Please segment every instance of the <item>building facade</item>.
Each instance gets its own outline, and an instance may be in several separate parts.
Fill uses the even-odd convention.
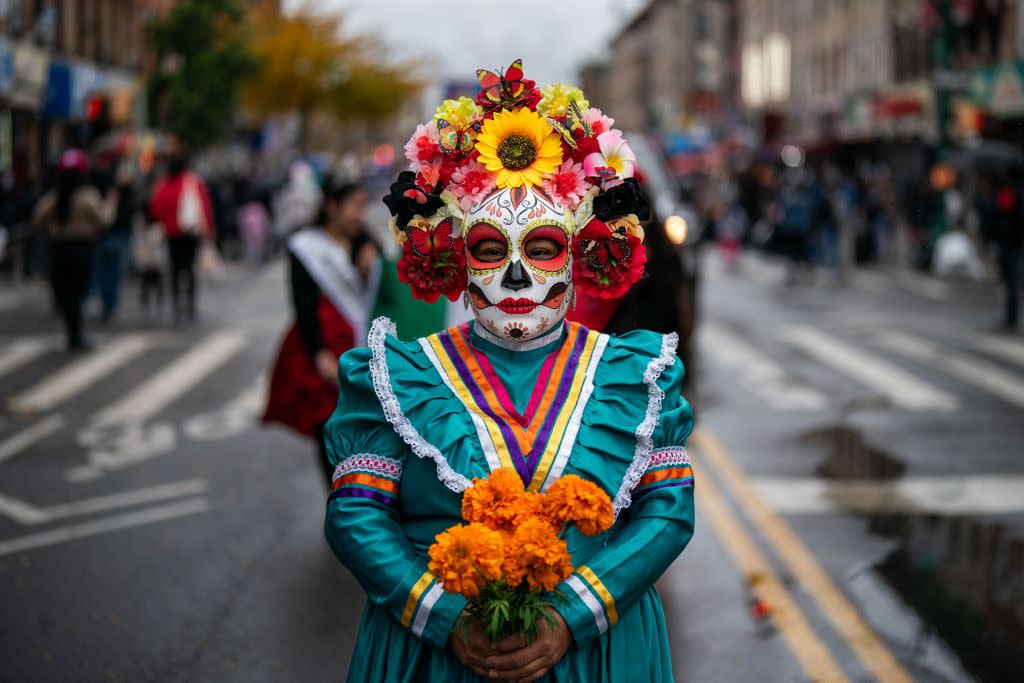
[[[795,141],[812,145],[825,141],[853,142],[863,140],[916,138],[933,144],[950,136],[978,134],[981,120],[969,86],[980,70],[1021,58],[1022,19],[1019,0],[741,0],[740,15],[741,89],[743,107],[759,126],[765,142]],[[1024,112],[1024,96],[1016,107]]]
[[[617,126],[627,130],[653,130],[667,132],[685,129],[696,119],[715,120],[731,101],[729,90],[729,32],[732,3],[727,0],[652,0],[614,36],[609,49],[614,58],[605,64],[589,64],[581,71],[581,80],[586,86],[587,97],[597,106],[613,103]]]
[[[146,0],[0,0],[0,172],[13,178],[16,187],[27,187],[41,180],[46,164],[66,145],[81,144],[87,135],[89,116],[101,116],[112,124],[130,122],[135,114],[135,94],[144,57],[143,26],[149,12]],[[103,98],[103,107],[94,107],[96,98]]]

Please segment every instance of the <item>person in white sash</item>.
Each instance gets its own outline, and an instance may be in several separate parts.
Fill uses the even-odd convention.
[[[282,424],[317,442],[319,461],[329,485],[332,472],[323,446],[323,427],[336,406],[338,389],[337,368],[340,355],[351,348],[365,346],[368,324],[380,278],[379,252],[363,227],[368,194],[358,184],[345,183],[328,189],[325,197],[322,226],[306,228],[293,234],[287,242],[290,266],[290,283],[295,320],[283,339],[272,372],[268,402],[263,422]]]

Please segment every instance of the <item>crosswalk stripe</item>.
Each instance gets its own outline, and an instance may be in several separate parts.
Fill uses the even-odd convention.
[[[26,448],[39,441],[43,440],[63,427],[65,422],[61,415],[51,415],[0,443],[0,463],[9,460]]]
[[[18,339],[0,350],[0,377],[13,371],[37,358],[53,348],[52,344],[43,339]]]
[[[205,493],[208,488],[207,481],[200,479],[192,479],[172,483],[162,484],[57,505],[42,509],[44,514],[51,520],[72,517],[148,503],[153,503],[163,500],[186,497]]]
[[[120,514],[101,519],[0,541],[0,557],[29,550],[71,541],[86,537],[168,520],[209,511],[210,505],[206,498],[198,497],[169,504],[156,506]]]
[[[126,395],[98,413],[92,421],[94,426],[104,427],[116,424],[139,423],[151,418],[198,383],[207,378],[208,374],[227,361],[245,346],[245,338],[241,333],[224,331],[211,335]]]
[[[15,412],[28,412],[45,411],[66,400],[92,385],[103,377],[128,363],[145,350],[149,346],[150,342],[146,335],[139,334],[116,339],[84,357],[73,362],[12,399],[10,405]]]
[[[134,489],[47,507],[41,507],[0,493],[0,514],[24,525],[46,524],[62,518],[81,516],[170,499],[187,497],[206,493],[208,486],[204,479],[191,479],[181,481]]]
[[[753,485],[772,508],[783,514],[828,514],[838,512],[869,514],[915,513],[934,515],[962,515],[1017,514],[1024,512],[1024,475],[998,475],[937,476],[906,477],[892,480],[831,480],[819,478],[752,478]]]
[[[896,406],[913,410],[954,410],[959,405],[957,398],[914,376],[893,364],[851,346],[830,335],[805,326],[795,326],[782,334],[783,339],[838,371],[883,394]]]
[[[971,341],[976,348],[1008,361],[1024,367],[1024,344],[1006,339],[989,336],[976,336]]]
[[[952,293],[951,286],[947,283],[942,281],[924,277],[904,271],[899,271],[896,276],[896,281],[904,288],[922,297],[941,302],[947,301],[950,297]]]
[[[776,408],[794,410],[820,410],[827,406],[827,399],[821,393],[800,383],[786,373],[783,368],[743,339],[714,323],[706,322],[701,327],[699,334],[702,351],[708,353],[722,366],[739,372],[752,391]]]
[[[18,308],[29,300],[31,293],[23,290],[8,292],[0,292],[0,312],[11,310]]]
[[[1019,406],[1024,406],[1024,382],[1016,379],[1004,369],[950,350],[940,350],[929,342],[902,332],[885,332],[878,335],[879,343],[893,351],[939,368],[960,379]]]

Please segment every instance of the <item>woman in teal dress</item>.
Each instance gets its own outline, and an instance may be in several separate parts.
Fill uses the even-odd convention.
[[[472,681],[488,679],[572,682],[672,681],[671,661],[662,605],[653,585],[689,542],[694,522],[693,477],[684,445],[692,427],[692,411],[680,394],[683,370],[675,355],[676,337],[643,331],[612,337],[564,320],[575,289],[614,297],[643,273],[640,220],[646,220],[646,201],[635,184],[628,146],[601,137],[588,122],[611,122],[564,85],[552,92],[571,95],[565,102],[546,102],[519,71],[521,92],[506,84],[517,75],[510,69],[492,93],[484,71],[479,101],[446,102],[437,112],[459,138],[431,149],[426,143],[443,135],[447,125],[421,126],[407,148],[417,174],[402,174],[386,199],[403,245],[405,279],[420,296],[464,296],[473,321],[414,341],[399,341],[392,323],[381,317],[370,327],[369,347],[351,350],[340,359],[340,402],[324,433],[335,472],[325,522],[326,537],[337,556],[356,576],[368,597],[348,675],[348,681]],[[461,521],[461,493],[499,466],[517,471],[527,489],[539,492],[567,473],[598,483],[613,500],[617,522],[608,532],[592,538],[571,531],[567,541],[576,571],[550,595],[555,623],[530,644],[515,639],[494,645],[476,633],[468,640],[452,632],[467,600],[444,591],[428,568],[427,550],[436,535]],[[433,177],[417,153],[425,147],[430,154],[449,154],[450,177]],[[475,148],[461,139],[461,130],[474,132]],[[490,186],[473,179],[471,173],[491,174]],[[584,125],[571,127],[575,109]],[[538,107],[554,120],[551,124],[534,111]]]

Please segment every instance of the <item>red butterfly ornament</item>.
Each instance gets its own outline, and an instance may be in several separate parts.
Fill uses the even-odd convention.
[[[452,233],[453,219],[447,217],[436,226],[430,228],[429,223],[416,221],[406,226],[403,230],[407,237],[414,253],[418,256],[424,257],[444,252],[451,251],[454,245],[454,238]]]
[[[536,89],[534,81],[524,78],[522,59],[518,59],[503,73],[482,69],[477,70],[477,76],[481,85],[481,90],[476,99],[476,104],[488,112],[493,112],[503,108],[510,109],[521,107],[526,107],[534,110],[541,97],[540,91]]]

